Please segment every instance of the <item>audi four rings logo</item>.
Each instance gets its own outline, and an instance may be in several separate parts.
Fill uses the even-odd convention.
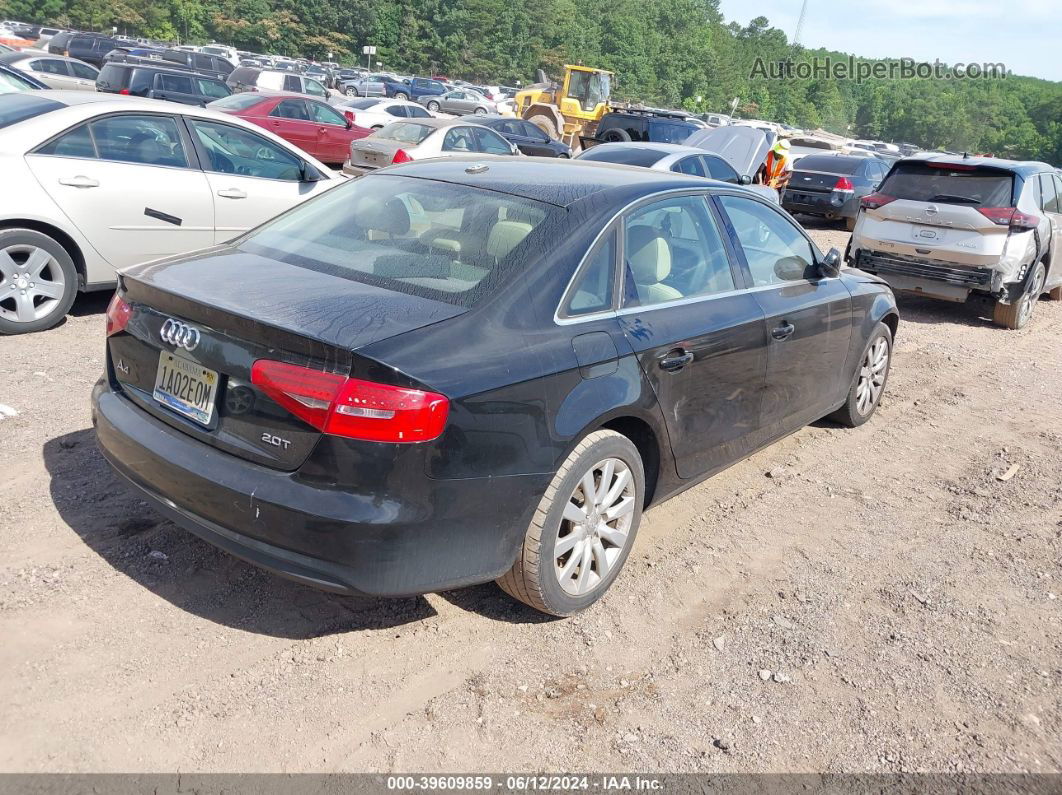
[[[175,346],[182,347],[189,351],[195,349],[201,339],[201,335],[198,329],[170,318],[165,321],[160,331],[160,336],[162,340]]]

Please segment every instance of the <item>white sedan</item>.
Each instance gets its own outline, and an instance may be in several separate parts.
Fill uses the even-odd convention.
[[[73,303],[77,291],[112,289],[122,267],[218,245],[345,180],[318,161],[274,135],[230,115],[163,101],[75,91],[35,91],[0,95],[0,169],[6,189],[0,193],[0,335],[43,330],[59,323]]]
[[[332,99],[331,104],[350,121],[359,126],[377,130],[397,120],[409,118],[432,118],[433,114],[418,103],[406,100],[344,96]]]

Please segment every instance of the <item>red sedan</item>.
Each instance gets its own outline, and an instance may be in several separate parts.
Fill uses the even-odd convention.
[[[209,104],[209,108],[232,114],[268,130],[327,164],[341,164],[347,159],[351,142],[372,134],[373,130],[358,126],[348,120],[338,111],[326,103],[304,95],[288,93],[268,94],[244,92],[217,100]]]

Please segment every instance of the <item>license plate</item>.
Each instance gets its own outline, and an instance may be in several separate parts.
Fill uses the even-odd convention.
[[[943,230],[941,230],[929,227],[915,227],[913,231],[913,235],[916,240],[931,241],[940,241],[943,237]]]
[[[216,390],[219,381],[218,374],[214,371],[168,352],[162,351],[160,355],[153,397],[162,404],[174,411],[204,425],[209,425],[214,415]]]

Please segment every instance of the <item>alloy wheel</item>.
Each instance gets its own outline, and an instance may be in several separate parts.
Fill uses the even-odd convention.
[[[619,458],[607,458],[597,463],[586,472],[565,504],[560,529],[553,553],[555,575],[564,591],[573,596],[584,596],[603,584],[622,555],[629,541],[637,496],[634,477],[628,466]]]
[[[1042,266],[1038,266],[1036,273],[1034,273],[1032,282],[1029,290],[1021,300],[1018,324],[1019,328],[1025,325],[1031,317],[1041,294],[1046,280],[1046,273]]]
[[[29,244],[13,244],[0,249],[0,317],[18,323],[27,323],[42,319],[54,312],[61,302],[66,291],[66,278],[62,269],[52,254],[45,249]]]
[[[883,336],[877,339],[870,347],[865,356],[860,371],[856,392],[856,406],[861,415],[867,415],[877,403],[883,391],[889,363],[889,345],[887,339]]]

